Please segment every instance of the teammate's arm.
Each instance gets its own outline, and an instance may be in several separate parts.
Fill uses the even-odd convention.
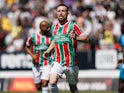
[[[25,46],[25,49],[27,53],[31,56],[33,60],[36,60],[37,56],[31,52],[33,51],[30,50],[30,46]]]
[[[55,45],[53,39],[48,49],[44,52],[42,56],[47,59],[47,58],[52,50],[54,49]]]

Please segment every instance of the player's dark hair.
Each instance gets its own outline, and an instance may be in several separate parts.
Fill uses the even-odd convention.
[[[67,8],[67,12],[69,10],[68,6],[64,4],[60,4],[55,8],[58,8],[60,6],[65,6]]]

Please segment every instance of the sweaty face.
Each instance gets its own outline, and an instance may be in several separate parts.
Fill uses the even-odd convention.
[[[57,16],[58,20],[62,21],[63,20],[67,19],[68,12],[66,7],[64,6],[59,6],[57,9]]]

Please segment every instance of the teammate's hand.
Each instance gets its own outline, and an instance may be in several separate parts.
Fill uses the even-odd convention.
[[[69,36],[74,39],[76,39],[76,35],[73,30],[72,32],[70,32]]]
[[[37,55],[33,55],[32,58],[34,60],[38,59],[37,58]]]
[[[49,55],[50,54],[46,51],[45,51],[42,56],[43,58],[47,59]]]

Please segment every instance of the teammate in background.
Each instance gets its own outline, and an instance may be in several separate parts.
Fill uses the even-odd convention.
[[[59,22],[57,24],[53,25],[52,26],[51,30],[52,30],[53,39],[48,49],[44,52],[43,56],[45,59],[54,47],[55,47],[54,59],[53,62],[50,74],[50,85],[52,93],[59,93],[57,85],[57,82],[59,78],[64,72],[66,76],[66,80],[69,84],[69,88],[70,86],[71,93],[79,93],[77,86],[78,80],[78,73],[79,69],[78,64],[76,60],[76,53],[77,41],[85,41],[88,37],[89,34],[85,33],[82,32],[75,22],[69,21],[67,20],[68,12],[68,7],[66,5],[62,4],[61,4],[57,6],[57,17]]]
[[[48,93],[48,86],[49,76],[51,61],[50,57],[47,58],[49,59],[45,59],[42,57],[42,53],[43,54],[46,49],[47,51],[47,49],[51,42],[51,38],[49,33],[50,29],[49,23],[46,21],[41,21],[39,27],[40,25],[40,32],[35,34],[33,34],[30,36],[28,38],[26,42],[25,49],[27,53],[31,56],[33,60],[33,64],[34,66],[32,67],[34,82],[35,83],[38,90],[41,90],[42,88],[42,93]],[[31,47],[33,46],[33,53]]]
[[[119,80],[118,85],[118,93],[123,93],[124,89],[124,21],[121,25],[121,32],[122,34],[120,38],[120,42],[122,49],[123,55],[123,59],[118,61],[118,65],[120,70]]]

